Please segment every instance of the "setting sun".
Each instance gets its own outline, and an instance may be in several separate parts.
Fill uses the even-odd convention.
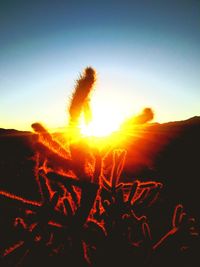
[[[126,118],[127,116],[120,110],[116,108],[114,103],[112,107],[108,107],[104,106],[103,110],[100,104],[99,106],[96,102],[96,105],[93,105],[92,110],[93,117],[90,123],[86,124],[83,118],[81,118],[80,126],[81,132],[82,135],[86,136],[105,137],[109,135],[118,130],[119,130],[120,126]]]
[[[117,116],[112,118],[103,114],[99,113],[94,118],[88,125],[82,120],[80,125],[81,131],[82,134],[86,136],[91,136],[102,137],[107,136],[116,131],[119,129],[121,122]]]

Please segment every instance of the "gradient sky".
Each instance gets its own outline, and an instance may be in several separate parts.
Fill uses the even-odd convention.
[[[119,113],[123,116],[138,113],[143,107],[148,106],[152,107],[156,115],[154,120],[161,122],[186,119],[196,115],[200,115],[200,0],[165,0],[99,1],[39,0],[2,0],[0,4],[0,127],[5,128],[29,129],[32,122],[39,121],[51,127],[64,126],[67,122],[66,107],[75,80],[83,69],[87,66],[92,66],[97,70],[98,78],[93,105],[101,107],[104,105],[104,113],[110,115]]]

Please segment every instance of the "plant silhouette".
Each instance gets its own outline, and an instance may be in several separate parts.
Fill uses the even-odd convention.
[[[163,229],[162,234],[157,230],[163,227],[158,220],[156,226],[152,225],[153,219],[158,217],[158,212],[165,207],[161,201],[162,191],[165,185],[160,182],[152,180],[142,181],[136,178],[130,183],[125,183],[122,178],[124,166],[128,155],[126,149],[116,148],[102,153],[97,149],[91,148],[87,142],[80,137],[74,141],[70,138],[69,144],[65,145],[54,138],[43,125],[35,122],[32,126],[37,136],[34,146],[35,152],[35,178],[40,196],[40,200],[33,201],[5,191],[0,191],[0,198],[1,212],[8,211],[6,216],[1,218],[1,243],[0,252],[1,266],[65,266],[87,267],[92,266],[96,267],[105,266],[170,266],[188,266],[188,259],[192,258],[194,263],[199,259],[198,248],[200,244],[198,223],[185,209],[181,203],[171,209],[171,214],[167,214],[168,220],[168,229]],[[73,134],[77,129],[80,116],[83,112],[87,122],[91,119],[90,102],[90,96],[95,80],[95,71],[91,68],[86,68],[84,73],[77,82],[69,107],[69,126],[74,130],[68,134]],[[142,125],[153,118],[153,111],[147,107],[134,121]],[[105,160],[108,153],[112,156],[109,165]]]

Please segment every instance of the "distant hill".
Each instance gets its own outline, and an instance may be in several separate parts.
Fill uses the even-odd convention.
[[[166,192],[175,202],[182,201],[193,213],[198,214],[199,210],[200,196],[199,192],[200,166],[200,117],[196,116],[187,120],[171,122],[160,124],[148,124],[146,127],[138,128],[133,136],[128,139],[124,146],[128,151],[124,177],[128,180],[135,178],[144,179],[154,179],[164,182]],[[33,157],[35,152],[33,151],[32,146],[36,136],[30,132],[23,132],[12,129],[0,129],[0,189],[14,192],[19,195],[21,194],[26,197],[34,199],[39,196],[33,192],[37,192],[37,185],[34,179],[34,162]]]
[[[137,137],[130,138],[127,142],[126,146],[129,152],[130,156],[130,160],[128,159],[128,165],[132,166],[132,170],[135,164],[136,174],[137,171],[145,168],[156,172],[157,173],[161,172],[161,161],[165,160],[169,160],[168,156],[171,160],[176,158],[176,161],[180,159],[187,158],[188,162],[195,161],[197,155],[200,148],[200,142],[199,138],[200,128],[200,117],[196,116],[187,120],[171,122],[160,124],[150,124],[144,128],[139,129],[139,130],[136,134]],[[136,153],[136,157],[134,159],[134,153]],[[188,152],[192,152],[189,155]]]

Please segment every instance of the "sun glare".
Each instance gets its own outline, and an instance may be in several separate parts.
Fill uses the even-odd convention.
[[[81,134],[85,136],[105,137],[108,136],[114,132],[118,130],[121,124],[124,120],[125,119],[119,112],[115,111],[115,112],[104,109],[104,110],[95,108],[93,111],[93,117],[92,121],[88,124],[85,123],[83,117],[81,120],[80,124]]]

